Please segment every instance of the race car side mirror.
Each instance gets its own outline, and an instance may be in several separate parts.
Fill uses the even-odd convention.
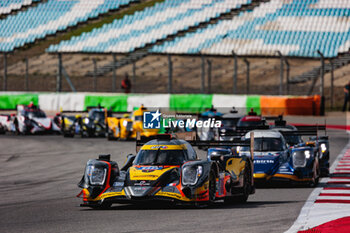
[[[137,155],[132,154],[128,154],[130,155],[127,155],[126,161],[124,165],[121,169],[121,171],[127,171],[129,167],[131,167],[134,160],[136,156]]]

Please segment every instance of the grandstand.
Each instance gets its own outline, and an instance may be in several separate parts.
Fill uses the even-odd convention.
[[[40,2],[42,0],[2,0],[0,4],[0,17],[6,15],[10,14],[12,12],[19,10],[24,7],[29,6],[36,2]]]
[[[114,15],[114,19],[96,26],[90,30],[79,30],[80,24],[89,24],[90,20],[109,12],[140,1],[124,0],[120,1],[104,0],[77,0],[71,1],[47,0],[0,20],[0,52],[11,52],[20,53],[18,49],[33,43],[34,48],[37,40],[73,28],[71,35],[48,46],[45,53],[39,54],[29,62],[29,76],[44,80],[49,79],[51,84],[46,90],[54,90],[58,68],[57,54],[61,54],[65,75],[71,79],[77,90],[86,91],[93,91],[86,81],[90,77],[99,78],[99,91],[111,91],[111,81],[113,77],[119,80],[128,72],[133,78],[135,92],[168,92],[169,61],[171,65],[173,87],[172,92],[189,92],[193,93],[206,92],[232,93],[233,79],[235,74],[233,53],[238,56],[238,72],[236,76],[238,83],[237,94],[247,93],[246,82],[248,59],[251,84],[250,93],[261,94],[281,94],[279,90],[280,77],[284,78],[283,83],[283,94],[319,94],[320,76],[322,69],[325,74],[325,92],[330,99],[331,75],[334,68],[334,84],[339,90],[349,77],[348,66],[350,59],[348,53],[350,45],[350,0],[292,0],[288,1],[274,0],[147,0],[151,3],[145,8],[139,8],[126,14],[118,13]],[[23,78],[26,69],[24,61],[19,60],[8,65],[9,81]],[[20,4],[29,4],[34,1],[22,0]],[[209,72],[213,82],[209,88]],[[321,57],[326,66],[321,66]],[[65,83],[64,90],[69,90]],[[285,72],[280,72],[281,67]]]
[[[100,15],[112,10],[118,9],[120,6],[129,4],[133,0],[123,0],[119,1],[107,0],[48,0],[47,2],[43,2],[36,7],[29,8],[27,11],[23,11],[15,15],[12,15],[0,21],[0,36],[1,40],[0,47],[0,52],[10,52],[29,43],[33,43],[34,41],[67,29],[89,19],[98,17]]]

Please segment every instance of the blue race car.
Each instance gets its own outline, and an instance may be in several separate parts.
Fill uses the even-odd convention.
[[[283,135],[279,132],[275,130],[254,130],[254,159],[253,157],[254,165],[254,181],[258,183],[263,183],[275,181],[302,182],[309,183],[312,187],[318,183],[320,172],[318,158],[318,150],[313,147],[315,143],[307,143],[299,144],[293,147],[289,147]],[[249,149],[244,147],[238,149],[241,156],[249,154]],[[250,133],[248,133],[243,137],[247,140],[250,140]]]

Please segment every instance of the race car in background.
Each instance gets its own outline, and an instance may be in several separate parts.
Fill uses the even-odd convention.
[[[329,166],[330,166],[329,162],[330,152],[329,137],[327,136],[312,136],[311,138],[310,136],[310,141],[314,141],[315,143],[315,147],[318,148],[319,152],[319,160],[321,176],[329,176]]]
[[[79,115],[71,116],[61,115],[61,126],[62,134],[66,137],[73,137],[77,134],[82,136],[80,137],[105,137],[106,133],[106,127],[105,120],[107,112],[106,108],[98,107],[88,107],[88,114],[85,116]]]
[[[238,121],[243,117],[241,113],[240,115],[237,110],[233,107],[230,111],[231,112],[223,114],[221,118],[222,124],[222,126],[218,129],[219,139],[220,141],[224,141],[233,140],[234,138],[233,134],[235,133]]]
[[[15,126],[14,126],[12,118],[16,115],[14,114],[3,114],[1,115],[0,116],[0,134],[5,134],[7,132],[15,132]]]
[[[29,106],[21,105],[17,105],[17,113],[1,117],[0,121],[3,128],[7,131],[13,132],[19,134],[29,134],[50,133],[60,133],[60,129],[58,125],[54,122],[52,118],[47,117],[46,115],[39,107],[32,104],[27,105]]]
[[[107,136],[109,140],[114,139],[126,140],[133,139],[135,140],[138,133],[143,137],[153,137],[159,133],[159,129],[144,129],[143,124],[143,120],[144,112],[150,111],[142,105],[141,107],[136,110],[132,113],[131,117],[125,113],[123,117],[119,117],[110,115],[106,118],[108,136]]]
[[[252,108],[251,110],[248,114],[248,115],[241,117],[237,124],[238,127],[255,127],[266,126],[266,122],[264,118],[256,113]]]
[[[324,130],[326,135],[326,129],[325,125],[298,126],[288,125],[281,118],[275,122],[275,125],[271,126],[272,129],[277,130],[281,132],[285,138],[289,146],[296,146],[303,143],[302,135],[306,136],[310,136],[308,141],[314,143],[315,150],[318,150],[318,156],[320,171],[321,176],[329,176],[329,155],[330,151],[329,140],[328,136],[324,135],[322,136],[317,133]]]
[[[200,128],[196,128],[197,135],[200,141],[207,141],[214,140],[218,133],[216,129],[209,127],[202,127]],[[199,115],[198,120],[200,120],[204,121],[210,118],[214,120],[221,119],[221,118],[223,114],[219,112],[212,106],[211,108],[206,110],[206,111]]]
[[[286,142],[289,146],[293,146],[297,145],[301,143],[303,143],[302,137],[298,134],[290,134],[286,133],[285,135],[284,133],[284,137],[286,141]],[[282,133],[285,132],[294,132],[298,130],[295,126],[284,124],[285,125],[279,124],[271,126],[271,129],[273,129]]]
[[[318,149],[314,147],[314,143],[305,143],[289,148],[283,135],[279,132],[275,130],[254,130],[254,181],[258,183],[266,183],[272,181],[284,181],[300,183],[301,182],[315,186],[318,182],[320,175]],[[246,155],[249,153],[248,148],[241,147],[239,151],[239,155]],[[245,140],[250,140],[250,132],[245,135]]]
[[[107,139],[110,140],[117,139],[126,140],[131,139],[131,138],[133,131],[133,122],[129,114],[125,113],[122,117],[116,117],[110,116],[106,118],[107,132]]]
[[[84,174],[78,186],[83,189],[78,196],[83,196],[83,207],[100,208],[108,208],[114,203],[134,203],[140,201],[166,201],[176,203],[190,203],[198,205],[207,205],[221,199],[227,202],[240,201],[245,203],[249,194],[253,194],[255,190],[253,185],[252,172],[252,162],[249,156],[234,157],[230,154],[223,153],[219,150],[212,150],[208,160],[199,160],[195,151],[190,142],[180,139],[173,138],[169,135],[159,135],[158,138],[147,142],[137,140],[137,146],[141,147],[136,156],[128,154],[126,164],[119,170],[117,162],[110,161],[110,155],[102,156],[97,159],[92,159],[87,162]],[[230,145],[242,145],[249,147],[248,143],[240,141],[241,142],[230,142]],[[204,146],[205,142],[190,141],[194,144],[200,143]]]

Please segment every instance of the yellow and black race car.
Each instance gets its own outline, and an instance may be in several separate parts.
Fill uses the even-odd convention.
[[[124,166],[119,170],[117,163],[110,160],[110,155],[100,155],[99,159],[92,159],[87,162],[85,172],[78,186],[83,189],[77,197],[83,197],[83,207],[100,208],[108,208],[114,203],[131,203],[141,201],[168,201],[178,203],[193,203],[199,205],[206,205],[222,198],[226,202],[245,202],[250,194],[255,192],[253,180],[253,163],[251,157],[247,156],[238,157],[231,154],[218,152],[210,155],[207,160],[199,160],[192,145],[205,144],[211,146],[225,146],[240,145],[251,146],[246,142],[240,141],[220,142],[187,141],[174,138],[169,135],[159,135],[158,138],[144,143],[137,140],[137,145],[142,146],[137,155],[129,155]]]
[[[127,112],[121,117],[109,116],[106,118],[107,132],[107,136],[108,140],[116,139],[123,140],[135,139],[138,133],[143,137],[151,137],[155,136],[159,133],[159,129],[144,129],[143,124],[143,116],[145,111],[150,111],[142,105],[142,106],[133,112],[132,111],[131,118]]]

